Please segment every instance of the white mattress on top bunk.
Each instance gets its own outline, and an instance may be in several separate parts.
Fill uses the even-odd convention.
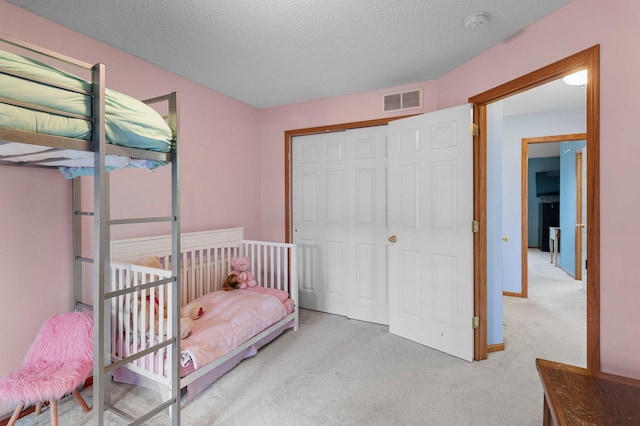
[[[0,159],[7,161],[18,162],[30,162],[36,164],[54,167],[58,167],[63,174],[68,178],[72,178],[78,176],[91,174],[94,166],[94,159],[93,152],[72,150],[67,150],[53,149],[47,146],[33,145],[13,142],[9,142],[0,140]],[[166,164],[162,161],[144,159],[137,159],[123,156],[113,155],[106,155],[105,162],[107,171],[117,169],[128,167],[142,168],[151,170]]]

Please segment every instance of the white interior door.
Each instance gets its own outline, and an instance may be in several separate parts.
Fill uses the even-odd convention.
[[[390,232],[398,241],[389,245],[388,260],[388,276],[390,315],[389,320],[390,332],[469,361],[473,360],[473,237],[471,225],[473,217],[473,143],[469,128],[471,121],[471,105],[465,105],[396,121],[389,123],[389,185],[387,197]]]
[[[388,325],[388,307],[386,277],[386,197],[386,125],[368,128],[294,137],[292,143],[292,173],[293,241],[298,245],[300,296],[300,307]]]
[[[299,274],[299,295],[301,307],[341,315],[346,315],[344,268],[344,237],[346,230],[344,207],[344,198],[345,162],[344,155],[346,132],[342,131],[299,137],[295,137],[292,143],[293,160],[292,165],[293,241],[298,246]]]
[[[348,165],[346,188],[346,208],[348,231],[347,257],[349,263],[345,269],[346,297],[348,301],[347,317],[382,324],[388,324],[389,312],[386,276],[386,241],[387,229],[386,206],[386,150],[387,126],[382,126],[348,130],[346,148]]]

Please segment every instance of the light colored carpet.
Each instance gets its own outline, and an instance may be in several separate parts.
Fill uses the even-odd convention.
[[[584,366],[586,358],[586,299],[581,284],[550,263],[547,253],[532,250],[529,269],[529,299],[504,297],[505,351],[490,354],[488,360],[469,363],[390,334],[388,327],[302,309],[299,331],[289,331],[259,351],[257,356],[244,361],[188,404],[183,400],[181,424],[188,425],[415,425],[542,425],[543,396],[534,361],[538,357]],[[115,405],[135,416],[160,402],[157,393],[132,386],[116,385],[113,395]],[[92,413],[84,413],[72,399],[59,406],[60,425],[92,425]],[[37,417],[31,415],[20,421],[19,425],[49,425],[48,411]],[[105,424],[116,425],[127,423],[110,413],[105,413]],[[168,425],[168,418],[160,415],[148,424]],[[91,387],[82,392],[91,404]]]

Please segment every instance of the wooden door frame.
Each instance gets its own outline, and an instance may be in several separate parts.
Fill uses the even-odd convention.
[[[474,138],[474,216],[480,227],[474,238],[475,288],[474,300],[475,314],[480,320],[479,325],[475,330],[475,359],[487,359],[487,226],[487,105],[557,79],[582,69],[588,70],[586,118],[587,128],[587,187],[588,191],[587,204],[587,251],[589,258],[589,272],[587,276],[587,369],[600,372],[600,240],[599,215],[600,209],[599,186],[599,66],[600,46],[596,45],[573,55],[472,97],[468,100],[473,106],[474,121],[478,126],[478,133]]]
[[[572,134],[527,138],[522,138],[521,177],[521,208],[522,224],[521,233],[522,237],[521,260],[522,266],[521,289],[521,293],[509,292],[503,292],[503,295],[526,298],[528,297],[528,203],[528,145],[542,143],[559,143],[567,141],[584,140],[588,139],[586,133]]]

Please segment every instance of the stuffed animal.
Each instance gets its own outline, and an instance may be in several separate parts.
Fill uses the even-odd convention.
[[[160,317],[159,300],[155,297],[147,296],[145,301],[138,300],[138,321],[141,326],[144,317],[146,317],[146,332],[148,333],[151,328],[149,322],[151,305],[154,310],[154,331],[159,333]],[[189,336],[193,327],[193,320],[199,318],[203,311],[202,304],[192,303],[181,308],[180,313],[180,334],[181,338],[185,338]],[[133,263],[143,266],[159,269],[164,269],[159,257],[153,256],[149,256],[138,259]],[[163,327],[165,336],[168,329],[167,315],[168,317],[168,308],[165,301],[165,305],[163,311]],[[151,276],[147,274],[145,281],[151,281]],[[153,298],[154,303],[149,303],[150,298]]]
[[[149,323],[150,315],[150,309],[154,309],[154,321],[155,323],[153,329],[155,333],[158,333],[160,329],[160,321],[163,321],[162,325],[165,337],[169,326],[167,317],[168,315],[168,307],[165,305],[162,318],[160,318],[160,310],[157,298],[153,298],[154,300],[153,304],[149,303],[149,298],[148,296],[140,308],[139,312],[138,321],[139,327],[142,327],[143,316],[146,320],[145,325],[146,323],[145,331],[148,333],[151,327]],[[193,319],[185,316],[181,314],[180,323],[180,337],[185,338],[189,336],[193,327]]]
[[[134,264],[158,269],[163,269],[163,265],[162,265],[160,257],[156,256],[146,256],[140,258],[133,261]],[[149,278],[149,276],[146,277]]]
[[[222,285],[222,290],[227,291],[228,291],[240,288],[241,283],[238,281],[238,277],[235,273],[231,273],[225,280]]]
[[[204,307],[202,303],[194,301],[180,308],[180,317],[187,317],[193,320],[199,319],[204,312]]]
[[[250,257],[240,257],[231,260],[231,264],[233,268],[231,274],[235,274],[240,285],[239,288],[244,289],[242,288],[253,287],[257,285],[257,283],[252,274],[249,270],[250,266]]]
[[[181,339],[186,338],[190,335],[193,328],[193,321],[191,318],[185,317],[181,317],[180,320],[180,337]],[[165,324],[165,328],[167,326],[166,322]],[[166,319],[163,320],[166,321]]]

